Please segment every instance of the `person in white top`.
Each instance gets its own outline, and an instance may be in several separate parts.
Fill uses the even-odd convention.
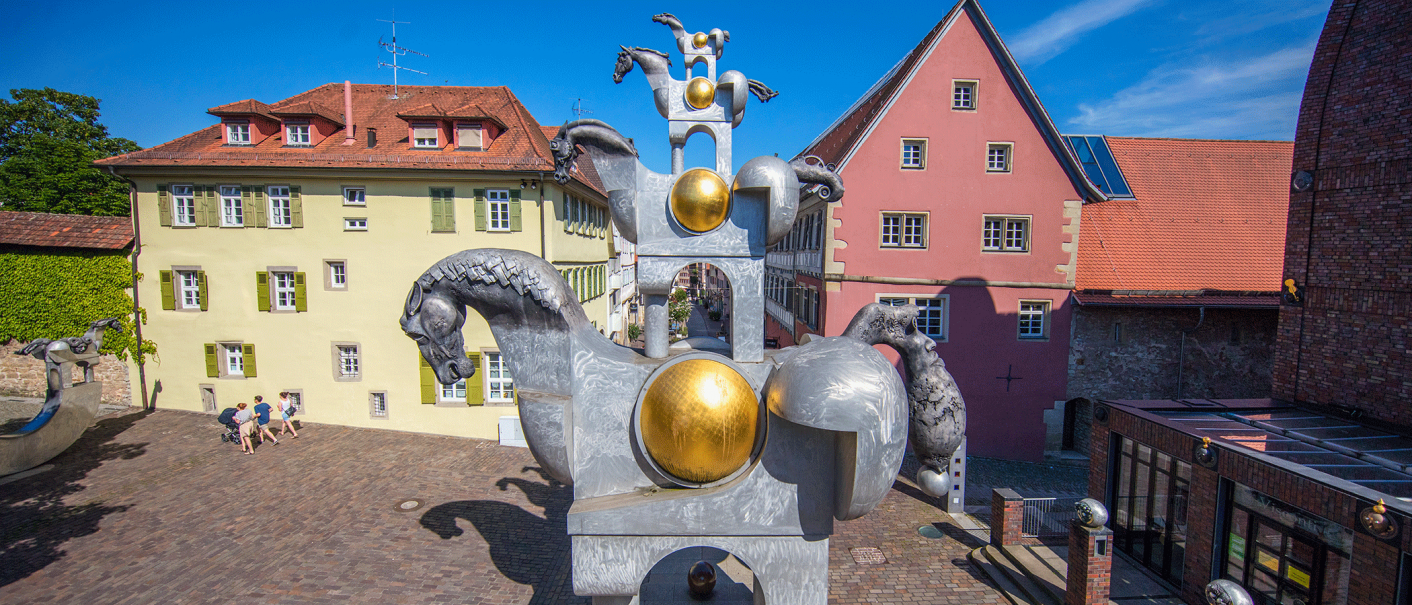
[[[278,408],[281,414],[283,425],[280,436],[286,435],[286,432],[292,433],[295,438],[299,436],[291,421],[291,415],[297,410],[291,409],[292,405],[289,392],[281,392],[278,404]]]
[[[241,442],[243,452],[248,455],[254,453],[253,445],[250,438],[254,428],[254,416],[253,411],[249,409],[246,403],[242,402],[237,405],[237,411],[234,418],[239,425],[239,431]]]

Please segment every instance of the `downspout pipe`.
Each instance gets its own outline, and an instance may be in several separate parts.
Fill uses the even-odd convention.
[[[537,172],[537,187],[539,191],[538,207],[539,211],[539,224],[541,251],[540,257],[548,262],[546,246],[546,233],[545,228],[546,224],[544,203],[545,201],[545,186],[543,177],[544,173],[543,171]]]
[[[137,362],[141,394],[142,406],[144,410],[149,410],[149,398],[145,376],[145,357],[142,353],[141,348],[143,342],[142,333],[142,321],[139,301],[138,278],[138,260],[142,246],[140,231],[140,218],[137,200],[136,183],[116,173],[112,165],[106,167],[111,175],[129,183],[130,211],[134,232],[134,238],[131,262],[131,276],[133,307],[134,333],[137,348],[134,352],[134,357]]]
[[[1199,317],[1196,325],[1188,329],[1179,329],[1181,341],[1179,349],[1179,358],[1177,382],[1177,390],[1176,399],[1182,399],[1183,393],[1183,374],[1184,360],[1185,338],[1188,334],[1191,334],[1198,330],[1204,322],[1205,306],[1199,307]]]

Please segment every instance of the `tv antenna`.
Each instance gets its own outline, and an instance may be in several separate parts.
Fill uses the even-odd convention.
[[[378,64],[379,69],[390,66],[394,75],[394,92],[390,99],[398,99],[398,70],[404,70],[423,75],[428,73],[397,65],[397,57],[408,54],[412,54],[429,58],[429,55],[396,45],[396,24],[410,24],[410,22],[398,22],[394,20],[388,20],[376,19],[380,22],[386,22],[392,24],[392,43],[383,42],[380,36],[379,44],[392,55],[392,62],[388,63],[379,59]]]
[[[583,114],[588,113],[590,114],[593,113],[591,110],[587,110],[582,107],[582,99],[578,97],[570,110],[575,113],[578,119],[582,119]]]

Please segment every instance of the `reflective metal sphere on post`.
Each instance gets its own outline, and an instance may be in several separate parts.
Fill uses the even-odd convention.
[[[697,168],[683,173],[673,186],[669,198],[671,214],[687,230],[698,233],[708,232],[720,226],[726,219],[730,213],[731,192],[721,177],[709,169]]]
[[[726,478],[749,462],[761,424],[760,403],[749,383],[734,369],[723,363],[707,359],[689,359],[669,367],[653,380],[642,400],[638,426],[645,451],[661,469],[675,478],[689,483],[706,484]]]

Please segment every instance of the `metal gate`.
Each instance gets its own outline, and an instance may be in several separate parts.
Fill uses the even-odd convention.
[[[1023,498],[1022,537],[1032,537],[1036,538],[1062,536],[1067,536],[1071,522],[1076,516],[1075,504],[1082,498],[1054,498]]]

